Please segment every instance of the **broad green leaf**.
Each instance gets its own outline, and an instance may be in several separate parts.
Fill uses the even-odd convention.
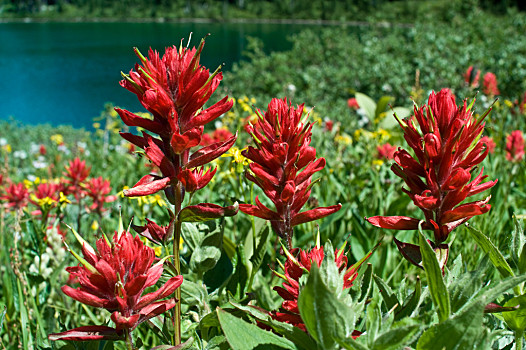
[[[368,118],[372,121],[374,121],[376,113],[376,104],[373,99],[372,99],[368,96],[362,93],[357,92],[355,95],[356,101],[357,99],[358,104],[365,112]]]
[[[374,350],[394,350],[399,349],[403,346],[409,344],[411,340],[416,334],[420,330],[420,326],[416,325],[409,325],[391,329],[381,334],[375,341],[371,349]]]
[[[515,297],[507,301],[504,305],[504,307],[513,307],[519,305],[519,307],[516,311],[503,312],[502,315],[508,327],[517,332],[523,332],[526,328],[526,294],[519,296]]]
[[[388,105],[391,100],[393,100],[393,97],[389,96],[382,96],[378,101],[376,106],[375,115],[375,119],[378,119],[382,113],[386,112],[387,108],[388,110]]]
[[[306,285],[300,292],[298,300],[298,306],[301,317],[309,333],[318,343],[324,349],[332,349],[335,345],[335,339],[345,339],[349,337],[353,330],[354,324],[354,315],[353,310],[335,296],[333,291],[329,290],[323,281],[316,264],[312,264]]]
[[[370,349],[366,346],[360,343],[351,337],[349,337],[345,339],[339,339],[337,340],[338,344],[339,345],[345,349],[350,350],[368,350]]]
[[[317,345],[309,335],[302,330],[287,323],[280,322],[271,318],[267,312],[264,312],[257,308],[243,305],[230,301],[231,304],[238,309],[248,313],[259,321],[273,328],[277,332],[291,341],[302,349],[309,350],[313,350],[317,349]]]
[[[434,250],[432,248],[423,234],[421,229],[421,225],[419,225],[419,240],[420,250],[422,257],[422,264],[426,273],[429,290],[439,318],[439,322],[445,321],[449,316],[451,312],[450,309],[450,299],[448,291],[443,278],[441,269]]]
[[[219,308],[217,310],[218,318],[226,338],[229,344],[233,350],[268,349],[289,349],[293,350],[297,348],[292,342],[269,331],[266,331],[253,324],[251,324]]]
[[[502,254],[497,248],[489,239],[486,235],[484,235],[481,231],[466,224],[468,230],[477,243],[482,249],[489,257],[492,263],[498,270],[502,277],[507,277],[514,276],[514,273]]]
[[[367,333],[366,331],[367,343],[371,347],[375,341],[378,331],[382,324],[381,311],[377,301],[373,299],[373,301],[368,305],[367,310],[366,327]]]

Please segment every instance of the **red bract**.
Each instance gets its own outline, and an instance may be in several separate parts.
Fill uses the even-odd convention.
[[[349,108],[353,109],[357,109],[361,107],[359,105],[356,98],[349,98],[347,102]]]
[[[206,146],[210,145],[211,144],[223,141],[225,141],[233,137],[233,135],[228,129],[224,128],[220,128],[209,134],[203,134],[201,141],[201,145]]]
[[[111,319],[115,324],[115,328],[100,326],[79,327],[65,332],[50,335],[49,340],[84,340],[117,339],[133,329],[139,324],[161,314],[175,306],[174,299],[162,300],[174,292],[182,283],[182,276],[172,277],[157,290],[148,294],[142,295],[146,288],[154,286],[160,278],[163,271],[164,259],[152,266],[155,257],[154,250],[144,245],[138,236],[134,238],[129,232],[115,233],[112,243],[103,238],[99,239],[96,244],[97,250],[91,247],[87,242],[83,241],[82,251],[85,259],[81,259],[81,265],[67,268],[70,275],[78,279],[80,287],[75,289],[67,285],[62,287],[62,291],[70,297],[86,305],[105,309],[111,312]]]
[[[478,87],[479,83],[480,74],[480,70],[477,69],[472,66],[469,66],[464,75],[464,79],[466,84],[471,87],[474,88]]]
[[[0,197],[0,199],[6,202],[6,207],[11,208],[20,209],[26,207],[27,205],[29,194],[28,190],[25,187],[23,183],[16,184],[12,183],[4,189],[4,193]]]
[[[436,94],[432,91],[427,105],[414,109],[414,117],[398,121],[404,132],[404,138],[412,149],[415,156],[400,147],[394,158],[396,163],[392,167],[392,171],[403,179],[408,188],[402,189],[424,213],[425,220],[421,228],[434,231],[434,247],[436,248],[447,239],[451,231],[474,216],[485,213],[490,210],[489,197],[483,200],[458,205],[467,198],[493,187],[497,180],[484,183],[483,168],[473,180],[470,172],[488,155],[488,149],[480,138],[485,124],[483,120],[490,110],[478,118],[474,118],[471,106],[467,108],[465,100],[463,106],[457,107],[454,99],[448,91],[443,90]],[[415,218],[402,216],[376,216],[366,219],[373,225],[384,228],[402,230],[416,230],[421,220]]]
[[[257,148],[251,146],[241,153],[253,162],[249,165],[250,171],[246,173],[246,177],[260,187],[275,206],[275,211],[268,208],[259,201],[257,196],[255,200],[256,205],[246,204],[240,204],[240,210],[247,214],[269,220],[275,232],[282,238],[286,238],[290,249],[294,226],[328,216],[341,208],[340,204],[327,207],[322,207],[300,212],[302,208],[309,198],[311,191],[311,179],[314,173],[323,169],[325,165],[325,158],[316,158],[316,149],[310,146],[312,124],[302,120],[303,105],[293,107],[289,105],[286,99],[272,99],[264,115],[257,109],[259,119],[256,127],[250,127],[250,131]]]
[[[487,136],[483,136],[480,140],[488,149],[489,153],[493,154],[495,150],[496,146],[496,144],[492,138]]]
[[[85,195],[82,185],[89,175],[91,170],[91,166],[86,168],[86,160],[82,161],[77,157],[66,166],[65,169],[66,171],[62,173],[66,178],[66,194],[73,194],[77,201]]]
[[[110,181],[102,178],[101,176],[97,178],[93,178],[88,180],[85,185],[85,189],[87,196],[91,198],[93,202],[89,209],[97,211],[95,212],[102,213],[104,210],[104,204],[115,201],[116,197],[115,195],[107,196],[111,192]]]
[[[523,135],[520,130],[514,130],[511,134],[507,136],[506,151],[506,158],[508,161],[515,162],[521,161],[524,157],[525,153],[525,143]]]
[[[497,87],[497,82],[496,75],[493,73],[489,72],[484,75],[483,82],[483,93],[489,96],[495,96],[500,94],[500,92],[498,88]]]
[[[324,247],[316,247],[308,251],[296,248],[291,250],[287,256],[287,260],[284,265],[284,274],[275,273],[286,281],[282,282],[282,287],[277,286],[273,289],[284,299],[279,311],[274,311],[270,313],[273,319],[283,322],[291,324],[307,332],[306,328],[300,315],[298,307],[298,298],[300,291],[300,279],[306,271],[310,272],[313,262],[320,268],[325,256]],[[372,254],[374,249],[368,255],[352,266],[348,267],[348,260],[342,249],[335,251],[335,261],[340,273],[343,277],[343,288],[346,289],[353,287],[353,283],[357,276],[360,267]],[[360,333],[355,331],[353,338],[358,337]]]
[[[144,237],[145,237],[155,244],[166,244],[173,235],[174,227],[174,218],[170,221],[169,225],[165,226],[161,226],[150,220],[146,218],[147,224],[143,226],[132,225],[132,228],[139,234]]]
[[[379,159],[383,159],[390,160],[394,158],[394,155],[397,149],[397,147],[392,145],[388,143],[383,144],[385,145],[377,146],[377,153],[378,151],[377,158]]]
[[[227,139],[210,144],[191,154],[190,149],[200,144],[204,126],[229,110],[233,104],[227,96],[209,108],[202,108],[222,80],[222,74],[218,69],[212,74],[204,67],[199,64],[200,55],[204,45],[204,39],[198,49],[188,49],[181,46],[167,48],[162,59],[157,52],[150,49],[147,59],[136,48],[135,51],[143,66],[139,65],[121,80],[121,85],[130,91],[135,93],[144,107],[153,115],[153,119],[147,119],[136,115],[128,111],[116,108],[124,123],[130,126],[138,126],[154,134],[158,134],[160,139],[145,133],[141,136],[126,133],[120,134],[128,141],[144,150],[146,157],[161,170],[161,175],[146,175],[131,189],[125,192],[125,196],[142,196],[152,194],[164,189],[175,189],[179,182],[179,174],[183,171],[204,165],[226,152],[235,142],[237,135],[231,136]],[[169,200],[174,204],[173,194],[167,193]]]

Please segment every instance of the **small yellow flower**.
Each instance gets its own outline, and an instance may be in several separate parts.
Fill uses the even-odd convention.
[[[109,113],[109,114],[112,118],[116,118],[118,115],[118,113],[113,109],[111,109]]]
[[[160,196],[162,195],[156,194],[152,196],[150,196],[152,200],[151,203],[152,204],[156,204],[160,206],[161,207],[166,207],[167,205],[166,201]]]
[[[244,165],[248,165],[251,161],[247,158],[243,156],[241,152],[245,150],[247,148],[243,149],[239,149],[238,147],[232,147],[228,152],[224,153],[221,157],[233,157],[232,163],[233,162]]]
[[[122,191],[119,192],[118,195],[119,196],[122,198],[123,198],[125,197],[124,192],[124,191],[129,189],[129,186],[124,186]]]
[[[100,123],[96,122],[92,124],[93,128],[96,129],[100,129],[101,126]]]
[[[10,153],[12,152],[12,148],[10,144],[5,144],[7,145],[2,146],[2,148],[5,152]]]
[[[64,139],[62,135],[60,134],[55,134],[50,137],[50,140],[56,144],[56,145],[60,145],[64,143]]]
[[[31,180],[25,179],[24,178],[23,182],[26,189],[30,189],[33,185],[33,182],[29,181]]]
[[[384,161],[379,159],[374,159],[376,160],[373,160],[372,164],[377,167],[379,167],[383,165],[384,163]]]
[[[97,220],[94,220],[91,225],[91,229],[94,231],[97,231],[99,228],[99,224]]]
[[[509,108],[513,107],[513,105],[512,101],[505,99],[504,102],[505,105]]]
[[[65,196],[63,192],[60,192],[59,197],[59,203],[62,204],[71,204],[71,201]]]
[[[251,104],[255,104],[257,102],[255,98],[251,97],[253,98],[250,98],[250,102]]]
[[[337,135],[334,139],[337,143],[345,145],[351,145],[352,143],[352,139],[349,135],[345,134],[340,134],[342,135]]]

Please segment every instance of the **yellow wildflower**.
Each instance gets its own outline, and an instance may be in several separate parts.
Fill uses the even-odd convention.
[[[55,134],[50,137],[50,140],[56,144],[56,145],[60,145],[64,143],[64,139],[62,135],[60,134]]]
[[[505,99],[504,102],[505,105],[509,108],[513,107],[513,102],[509,100]]]
[[[91,229],[94,231],[97,231],[99,228],[99,224],[97,220],[94,220],[91,225]]]
[[[342,135],[336,135],[334,139],[337,143],[345,145],[351,145],[352,143],[352,139],[349,135],[345,134],[340,134]]]
[[[12,152],[12,148],[10,144],[5,144],[7,145],[2,146],[2,148],[5,152],[10,153]]]
[[[63,192],[60,192],[59,195],[59,203],[62,204],[71,204],[71,201],[65,196]]]

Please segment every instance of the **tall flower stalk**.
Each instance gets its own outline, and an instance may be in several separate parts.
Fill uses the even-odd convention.
[[[462,106],[457,107],[454,97],[447,88],[436,94],[432,92],[426,105],[414,108],[414,116],[401,120],[397,119],[404,133],[404,137],[415,155],[411,155],[406,149],[399,148],[394,157],[395,162],[391,169],[398,176],[403,179],[407,187],[402,189],[425,215],[422,228],[433,232],[434,238],[433,247],[448,249],[444,243],[453,229],[464,223],[474,216],[483,214],[489,211],[491,207],[488,203],[490,196],[482,200],[461,204],[466,199],[493,187],[498,180],[483,182],[487,177],[483,172],[483,167],[473,179],[471,174],[476,173],[476,166],[484,160],[489,150],[481,139],[485,124],[484,120],[490,109],[480,116],[475,116],[471,109],[474,101],[468,106],[465,100]],[[404,216],[373,216],[366,220],[377,227],[399,230],[417,230],[421,219]],[[403,255],[414,264],[419,265],[420,254],[418,246],[394,240]]]
[[[135,52],[141,61],[127,74],[123,74],[122,86],[137,95],[140,102],[152,115],[151,119],[144,118],[122,109],[115,108],[126,125],[141,127],[149,133],[143,131],[141,136],[128,133],[121,133],[122,137],[144,151],[144,155],[159,169],[159,173],[147,174],[130,189],[123,192],[127,196],[145,196],[164,190],[168,200],[174,206],[173,247],[174,264],[176,271],[180,274],[179,247],[182,221],[192,221],[196,216],[203,220],[212,219],[227,215],[234,215],[237,211],[237,204],[224,208],[214,204],[204,203],[183,208],[185,194],[203,188],[211,179],[216,170],[205,170],[205,165],[229,150],[236,141],[237,134],[224,141],[216,142],[194,151],[193,148],[200,144],[205,125],[231,109],[233,103],[227,96],[207,109],[204,106],[218,86],[222,78],[220,67],[212,73],[198,62],[205,43],[203,39],[197,49],[180,46],[166,48],[165,54],[161,58],[156,51],[150,49],[148,57],[144,57],[136,48]],[[175,328],[174,345],[181,344],[180,326],[180,303],[177,304],[173,318]],[[175,298],[180,300],[180,292],[178,288]]]
[[[248,204],[240,204],[240,210],[244,213],[268,220],[278,236],[287,241],[288,248],[292,249],[293,226],[319,219],[336,212],[341,208],[340,204],[327,207],[321,207],[301,212],[302,208],[310,197],[311,191],[313,174],[325,168],[325,158],[316,158],[316,149],[310,145],[312,124],[307,122],[308,115],[303,117],[304,104],[294,108],[284,99],[272,99],[268,106],[267,111],[263,114],[257,109],[258,120],[256,124],[248,126],[248,130],[254,140],[256,147],[250,146],[241,154],[252,161],[246,174],[247,179],[259,186],[274,205],[274,210],[267,208],[256,196],[255,201],[256,205]]]

